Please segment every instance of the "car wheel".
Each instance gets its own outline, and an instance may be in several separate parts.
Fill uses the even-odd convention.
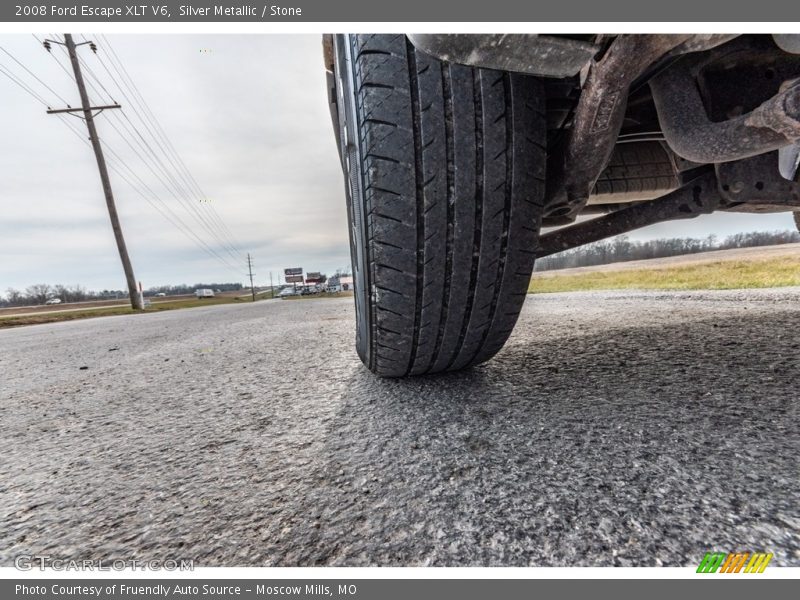
[[[358,354],[369,369],[380,375],[395,377],[459,369],[488,360],[502,348],[514,326],[527,293],[541,221],[544,186],[546,128],[543,85],[534,77],[442,62],[416,50],[404,35],[337,35],[334,41],[335,98],[343,168],[345,173],[352,260],[354,272]]]

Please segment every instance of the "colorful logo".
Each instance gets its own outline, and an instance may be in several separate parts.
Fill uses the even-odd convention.
[[[741,572],[746,573],[763,573],[773,556],[773,553],[751,553],[747,552],[735,553],[727,553],[719,552],[713,553],[707,552],[697,569],[696,573],[737,573]]]

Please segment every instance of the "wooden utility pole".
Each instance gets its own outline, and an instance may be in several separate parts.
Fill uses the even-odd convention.
[[[92,107],[86,89],[77,52],[77,47],[89,43],[94,51],[95,45],[89,41],[76,45],[71,34],[65,33],[63,45],[67,48],[82,105],[80,109],[69,108],[46,111],[51,114],[69,112],[82,112],[87,128],[99,171],[110,220],[126,279],[132,308],[136,310],[143,310],[142,300],[137,287],[136,280],[123,235],[119,218],[115,204],[109,176],[102,149],[94,120],[95,115],[93,111],[101,112],[106,109],[121,108],[118,104]],[[49,43],[63,43],[55,40],[46,40],[45,45],[49,52]]]
[[[274,295],[273,276],[271,271],[270,274],[270,284],[271,298],[274,299]]]
[[[250,254],[248,252],[247,259],[249,275],[252,298],[253,302],[257,301],[256,300],[255,291],[253,282],[252,263]]]

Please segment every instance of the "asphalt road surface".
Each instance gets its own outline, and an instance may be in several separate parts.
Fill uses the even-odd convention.
[[[800,565],[800,385],[800,288],[743,292],[553,294],[530,297],[510,344],[491,362],[466,372],[408,380],[380,380],[363,369],[354,352],[352,299],[272,301],[51,324],[0,331],[0,566],[11,566],[15,556],[32,553],[66,559],[193,559],[196,566],[319,565],[696,565],[707,550],[774,552],[773,565]]]

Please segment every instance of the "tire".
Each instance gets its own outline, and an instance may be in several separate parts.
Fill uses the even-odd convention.
[[[347,191],[352,261],[354,275],[358,354],[369,369],[380,376],[399,377],[459,369],[488,360],[502,348],[517,320],[528,289],[541,222],[544,185],[546,129],[543,88],[537,78],[441,62],[415,49],[403,35],[338,35],[335,40],[335,78],[340,144]]]

